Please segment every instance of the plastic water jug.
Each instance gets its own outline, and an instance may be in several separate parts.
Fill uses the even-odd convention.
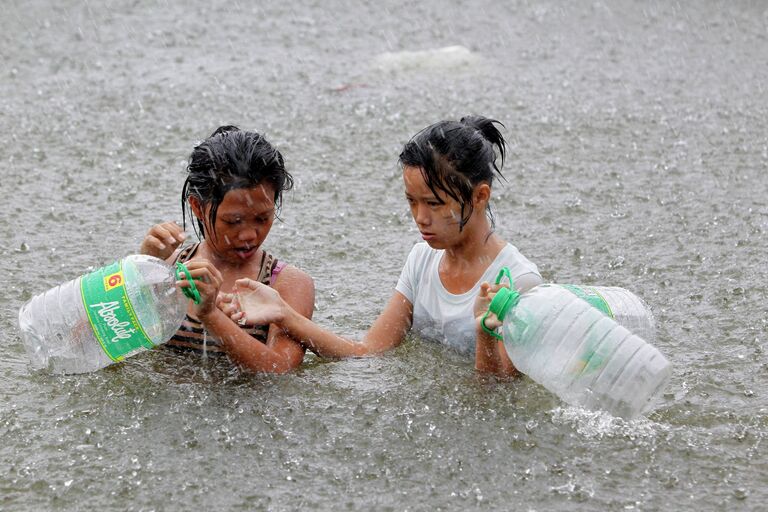
[[[186,295],[199,298],[193,282],[190,288],[179,289],[176,285],[178,272],[188,272],[181,263],[174,267],[159,259],[143,255],[130,255],[119,261],[62,284],[32,298],[21,307],[19,314],[20,333],[33,370],[47,369],[53,373],[81,373],[94,371],[166,342],[173,336],[184,318],[187,305]]]
[[[671,375],[671,364],[656,348],[563,286],[554,284],[541,284],[521,295],[515,290],[512,282],[512,289],[502,288],[494,298],[489,309],[502,321],[502,335],[489,331],[502,339],[509,357],[518,369],[568,403],[592,409],[600,409],[624,418],[633,418],[650,410],[655,400],[663,391]],[[506,269],[502,269],[496,282],[500,281]]]

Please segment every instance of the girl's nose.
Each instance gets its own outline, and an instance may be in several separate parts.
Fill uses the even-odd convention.
[[[258,232],[255,228],[251,227],[241,229],[238,233],[238,239],[242,241],[247,241],[252,240],[258,238]]]
[[[429,209],[426,205],[417,205],[414,209],[414,219],[417,224],[422,225],[429,225],[430,222]]]

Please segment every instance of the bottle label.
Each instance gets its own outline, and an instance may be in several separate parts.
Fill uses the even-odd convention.
[[[603,297],[594,289],[589,287],[565,284],[560,285],[560,286],[570,291],[580,298],[586,301],[594,307],[613,319],[614,316],[610,307]]]
[[[585,345],[584,351],[579,358],[574,367],[571,371],[573,375],[588,375],[602,368],[606,362],[606,350],[610,350],[610,348],[600,344],[603,336],[590,329]],[[585,286],[569,285],[559,285],[570,291],[610,318],[614,318],[613,312],[607,302],[598,291],[593,288]]]
[[[107,355],[114,361],[120,361],[135,352],[155,347],[141,326],[126,291],[125,282],[125,274],[131,270],[123,267],[121,260],[81,277],[81,293],[84,306],[93,332]]]

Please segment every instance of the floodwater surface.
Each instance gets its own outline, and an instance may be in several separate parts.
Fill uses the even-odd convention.
[[[527,510],[550,511],[637,510],[763,510],[768,496],[768,361],[765,354],[768,323],[768,6],[764,2],[510,1],[267,2],[10,0],[0,19],[0,159],[2,163],[0,330],[5,353],[0,360],[0,510]],[[657,409],[643,419],[627,421],[565,405],[529,379],[507,382],[476,375],[471,358],[414,338],[382,357],[328,362],[309,354],[300,370],[285,376],[258,375],[234,369],[224,361],[154,351],[90,375],[58,376],[30,373],[18,333],[17,311],[32,295],[138,250],[144,232],[155,222],[181,219],[179,200],[186,159],[195,144],[223,123],[258,130],[281,149],[296,182],[264,247],[315,277],[317,322],[354,337],[363,333],[389,298],[406,257],[418,237],[404,198],[397,155],[409,137],[428,124],[469,114],[489,115],[505,123],[509,149],[504,182],[493,189],[497,231],[537,264],[548,282],[625,286],[647,301],[658,321],[656,345],[674,364],[673,378]]]

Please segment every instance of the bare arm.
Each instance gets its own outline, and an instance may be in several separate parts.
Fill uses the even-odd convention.
[[[226,329],[227,336],[220,338],[227,353],[239,364],[250,369],[263,372],[282,373],[298,368],[303,360],[305,349],[299,340],[274,324],[270,326],[266,345],[255,341],[229,318],[217,309],[220,320],[219,328]],[[274,286],[295,313],[308,321],[312,317],[315,297],[314,284],[310,276],[295,267],[288,266],[281,273]]]
[[[485,331],[482,327],[482,322],[489,305],[495,294],[503,285],[491,285],[485,281],[481,286],[474,308],[476,331],[476,344],[475,367],[478,371],[506,377],[517,376],[519,373],[511,362],[501,341]],[[501,325],[495,315],[489,314],[485,319],[485,326],[493,330]]]
[[[507,353],[503,342],[483,330],[480,323],[495,293],[501,285],[491,285],[487,283],[482,283],[478,298],[475,304],[476,330],[477,335],[476,342],[476,354],[475,367],[479,372],[490,373],[504,377],[511,377],[518,376],[519,372],[514,366]],[[533,273],[529,273],[515,279],[515,286],[519,292],[523,293],[542,282],[541,277]],[[494,315],[490,314],[486,319],[486,325],[489,329],[493,330],[502,325]]]
[[[319,326],[297,311],[278,293],[261,284],[249,279],[244,279],[237,282],[238,288],[246,288],[258,296],[259,305],[241,313],[240,317],[247,316],[249,321],[266,320],[278,325],[293,337],[301,340],[320,356],[332,358],[357,357],[380,353],[395,347],[401,343],[410,328],[412,319],[412,305],[401,293],[395,292],[382,312],[360,342],[339,336]]]
[[[200,304],[193,307],[194,313],[208,330],[222,342],[222,346],[229,356],[240,365],[249,369],[262,372],[283,373],[298,367],[303,359],[304,349],[300,343],[271,326],[267,343],[261,343],[246,332],[219,308],[215,304],[221,282],[221,275],[211,264],[204,260],[195,260],[187,264],[203,299]],[[285,291],[291,304],[297,308],[300,314],[311,316],[314,302],[314,288],[311,278],[299,270],[288,266],[284,271],[287,275],[281,277],[284,286],[290,286],[293,290]]]
[[[503,377],[515,377],[520,375],[519,371],[515,368],[508,356],[502,342],[481,330],[477,330],[477,337],[475,368],[482,373],[489,373]]]

